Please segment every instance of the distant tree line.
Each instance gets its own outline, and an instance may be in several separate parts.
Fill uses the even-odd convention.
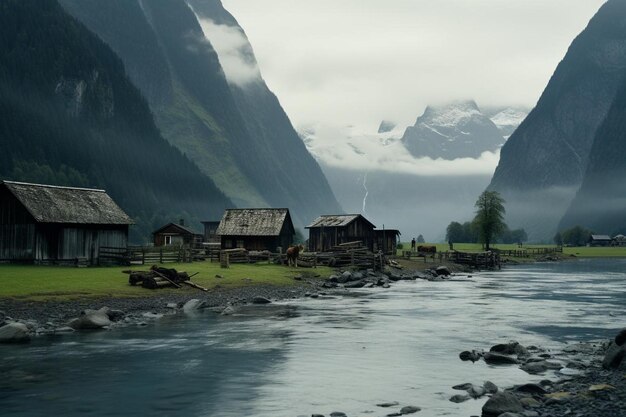
[[[591,230],[586,229],[581,226],[577,225],[569,229],[557,232],[554,238],[554,243],[560,246],[562,245],[571,246],[585,246],[589,242],[590,238],[593,233]]]

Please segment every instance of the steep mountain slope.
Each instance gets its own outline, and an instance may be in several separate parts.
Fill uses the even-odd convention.
[[[528,115],[529,111],[527,109],[511,107],[500,109],[491,113],[485,113],[498,128],[505,139],[508,139],[512,134]]]
[[[580,189],[560,223],[559,230],[581,225],[601,234],[611,234],[626,233],[626,84],[623,84],[608,113],[607,117],[598,130],[590,154],[586,173]]]
[[[429,157],[433,159],[441,158],[449,160],[465,157],[477,158],[485,151],[496,151],[504,142],[504,138],[495,124],[481,112],[476,103],[472,101],[464,101],[441,106],[428,106],[423,115],[417,119],[414,126],[406,128],[402,141],[414,157]]]
[[[0,120],[0,177],[15,180],[105,188],[122,208],[128,211],[137,223],[132,236],[135,240],[145,240],[151,231],[163,222],[182,217],[194,221],[217,217],[230,202],[198,168],[161,137],[146,102],[126,76],[123,64],[110,48],[63,10],[55,0],[5,0],[0,5]]]
[[[165,137],[198,164],[237,205],[244,206],[284,206],[292,209],[296,223],[302,225],[322,212],[331,212],[340,210],[329,186],[319,167],[301,142],[275,96],[269,90],[260,76],[252,49],[239,26],[218,1],[189,1],[189,5],[183,0],[112,0],[105,2],[94,0],[60,0],[67,9],[106,41],[119,54],[127,65],[130,77],[148,97],[158,125]],[[253,73],[247,75],[245,66],[232,65],[227,56],[220,57],[213,46],[210,29],[217,30],[220,35],[239,35],[243,42],[236,52]],[[306,192],[301,182],[306,180]]]
[[[536,107],[513,134],[502,149],[500,162],[492,180],[490,188],[501,192],[507,201],[507,220],[512,227],[525,227],[531,238],[549,239],[554,233],[559,220],[569,204],[580,184],[587,166],[588,158],[596,131],[606,116],[621,81],[626,65],[626,2],[619,0],[609,0],[592,19],[586,29],[574,40],[562,62],[558,66]]]

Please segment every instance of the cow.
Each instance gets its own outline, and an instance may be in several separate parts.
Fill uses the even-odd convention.
[[[430,255],[431,254],[433,255],[437,253],[437,251],[436,246],[432,245],[419,245],[417,249],[418,253],[422,254],[426,254]]]
[[[300,245],[295,246],[291,246],[286,250],[288,266],[292,266],[292,265],[297,268],[298,266],[297,262],[298,258],[300,252],[304,250],[304,246],[300,244]]]

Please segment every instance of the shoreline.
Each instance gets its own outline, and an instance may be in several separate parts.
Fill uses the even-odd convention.
[[[327,278],[309,278],[293,281],[290,285],[276,286],[259,284],[240,287],[214,289],[207,293],[201,292],[174,294],[160,294],[151,292],[145,297],[124,298],[120,297],[104,297],[57,301],[34,301],[14,299],[0,299],[0,324],[9,316],[24,323],[35,338],[43,338],[75,331],[66,326],[70,320],[80,315],[81,311],[91,311],[105,307],[107,312],[122,312],[122,316],[104,328],[113,330],[117,327],[144,326],[165,315],[182,314],[189,312],[183,306],[191,300],[197,300],[190,309],[205,309],[224,315],[236,313],[237,307],[274,301],[293,300],[330,295],[347,294],[352,289],[363,288],[367,285],[357,285],[366,281],[369,286],[387,288],[396,281],[426,279],[434,281],[451,281],[472,277],[463,266],[452,266],[454,273],[446,279],[424,273],[424,269],[436,268],[439,263],[420,264],[422,270],[408,269],[406,263],[403,270],[394,269],[385,271],[391,276],[386,280],[382,279],[385,275],[368,271],[354,272],[344,271]],[[555,381],[542,380],[540,384],[526,384],[522,386],[503,388],[497,392],[510,394],[523,404],[523,409],[507,417],[570,417],[574,416],[615,417],[626,408],[626,365],[619,371],[607,371],[601,365],[607,342],[576,343],[558,352],[549,352],[540,348],[528,347],[530,355],[521,360],[525,365],[534,362],[555,360],[563,362],[563,367],[575,370],[579,375],[558,375]],[[472,385],[468,395],[472,396],[483,387]],[[497,395],[487,390],[479,396]],[[342,280],[343,274],[351,274],[350,280]],[[544,374],[529,372],[529,377]],[[485,351],[475,360],[484,359]]]

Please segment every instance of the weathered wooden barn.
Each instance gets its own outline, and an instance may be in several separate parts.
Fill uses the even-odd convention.
[[[284,252],[293,242],[295,234],[295,229],[288,209],[284,208],[277,209],[269,208],[259,209],[229,209],[225,211],[216,233],[220,236],[222,249],[243,248],[256,251],[267,250],[275,253],[279,248]]]
[[[204,226],[204,232],[203,241],[207,243],[219,243],[221,239],[217,232],[218,226],[219,228],[220,221],[203,221],[202,223]]]
[[[104,190],[64,187],[5,181],[1,181],[0,186],[0,261],[60,264],[99,264],[100,248],[127,249],[129,225],[133,223],[129,216],[116,204]]]
[[[393,229],[383,229],[381,230],[374,230],[374,252],[380,251],[387,255],[395,255],[397,251],[398,238],[401,234],[399,230]]]
[[[178,223],[170,223],[160,228],[153,232],[153,239],[154,245],[158,247],[165,246],[179,246],[188,245],[193,246],[202,242],[202,235],[196,232],[185,225],[182,219]]]
[[[375,239],[374,234],[375,225],[359,214],[349,214],[347,215],[323,215],[319,217],[306,227],[309,231],[308,250],[313,251],[322,252],[340,244],[357,241],[361,241],[369,250],[373,251]]]
[[[591,246],[611,246],[613,241],[613,240],[610,236],[606,235],[591,235],[588,241],[588,245]]]

